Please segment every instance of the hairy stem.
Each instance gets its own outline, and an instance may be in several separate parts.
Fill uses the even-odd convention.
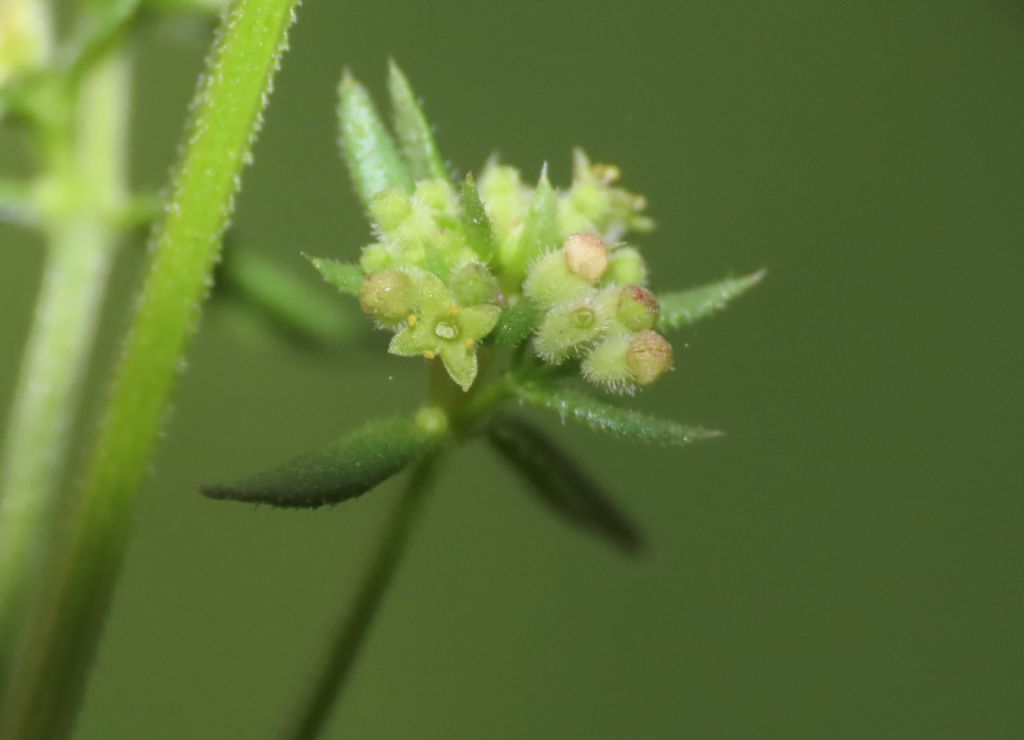
[[[38,612],[32,623],[0,725],[0,738],[57,739],[69,735],[101,631],[131,526],[134,503],[162,425],[187,344],[195,330],[232,205],[286,39],[297,0],[236,0],[226,17],[208,62],[165,218],[157,232],[155,248],[134,313],[79,499],[73,503],[71,519],[56,545]]]
[[[351,673],[373,622],[408,544],[413,527],[433,478],[437,463],[436,456],[430,456],[417,466],[394,511],[374,558],[357,594],[354,606],[338,624],[338,631],[310,690],[299,705],[294,722],[282,735],[282,740],[313,740],[320,735]]]
[[[119,231],[111,216],[120,206],[124,191],[124,136],[128,105],[129,74],[123,57],[111,57],[95,68],[85,80],[78,101],[79,114],[51,137],[49,177],[61,186],[60,198],[46,212],[44,226],[48,240],[42,283],[18,380],[0,464],[0,611],[0,672],[9,667],[52,531],[69,435],[79,403],[79,392],[89,361]],[[0,674],[0,689],[6,684]]]

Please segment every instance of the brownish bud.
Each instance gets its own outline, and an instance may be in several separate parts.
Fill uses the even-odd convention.
[[[591,281],[596,281],[603,275],[608,266],[609,260],[609,248],[597,234],[583,232],[571,235],[564,241],[564,249],[566,264],[570,272]]]
[[[673,353],[671,345],[667,340],[656,332],[651,330],[647,330],[636,333],[631,339],[626,357],[627,364],[635,381],[642,385],[649,385],[659,378],[662,374],[672,368],[673,358]]]

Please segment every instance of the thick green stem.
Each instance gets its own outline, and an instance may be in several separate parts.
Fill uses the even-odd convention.
[[[101,631],[131,526],[136,495],[147,472],[152,451],[162,426],[187,345],[195,329],[239,184],[281,54],[297,0],[236,0],[226,18],[208,63],[165,219],[157,233],[155,246],[79,497],[71,507],[71,519],[54,546],[55,554],[45,576],[46,586],[22,652],[0,724],[0,738],[57,739],[69,734]]]
[[[357,594],[353,608],[339,622],[337,634],[309,691],[298,708],[294,722],[282,735],[283,740],[312,740],[320,735],[345,684],[350,675],[373,622],[408,544],[413,527],[433,478],[437,463],[436,457],[429,457],[417,466],[393,513],[373,561]]]
[[[119,208],[124,189],[124,139],[129,79],[123,58],[108,58],[85,79],[79,98],[78,115],[52,136],[48,177],[61,189],[43,214],[48,243],[42,283],[16,388],[0,466],[0,618],[0,674],[10,664],[50,538],[69,436],[79,402],[79,390],[87,368],[119,232],[112,216]],[[0,675],[0,689],[6,682]]]

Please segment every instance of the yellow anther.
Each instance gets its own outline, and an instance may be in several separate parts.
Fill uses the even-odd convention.
[[[436,355],[435,351],[430,350],[426,350],[423,354],[428,359],[434,359]]]
[[[418,317],[414,314],[410,314],[407,319],[407,322],[410,327],[415,327],[418,321]]]
[[[473,349],[475,345],[475,340],[471,338],[465,340],[465,347],[468,349]]]
[[[457,305],[451,305],[450,310],[451,314],[456,315],[460,314],[461,308]]]

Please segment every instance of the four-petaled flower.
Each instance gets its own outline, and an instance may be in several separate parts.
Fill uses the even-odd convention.
[[[496,325],[501,311],[500,306],[489,304],[459,306],[451,292],[439,278],[425,271],[417,271],[414,277],[416,288],[415,310],[407,318],[404,326],[392,339],[388,351],[399,356],[424,356],[430,359],[439,357],[451,378],[464,390],[469,390],[478,372],[477,345]]]

